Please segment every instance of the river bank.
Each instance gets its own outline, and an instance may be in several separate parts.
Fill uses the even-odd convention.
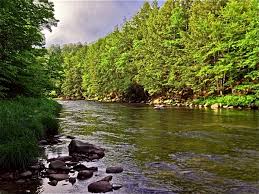
[[[35,162],[40,154],[39,141],[43,138],[52,139],[49,137],[56,135],[59,127],[57,118],[62,106],[55,101],[45,98],[38,98],[18,97],[14,99],[4,100],[0,101],[0,149],[0,171],[2,175],[7,175],[0,178],[9,181],[15,178],[16,174],[22,173],[27,167]]]
[[[153,106],[158,109],[160,108],[171,107],[182,107],[197,108],[201,109],[205,108],[218,109],[236,109],[240,110],[244,109],[251,110],[258,110],[259,108],[259,99],[254,95],[239,96],[235,95],[226,95],[226,96],[191,99],[184,99],[174,98],[162,97],[164,96],[149,98],[145,100],[132,101],[125,99],[121,97],[115,97],[111,98],[110,96],[106,97],[85,98],[81,97],[77,98],[65,97],[57,98],[60,100],[83,100],[101,102],[107,102],[126,103],[130,103],[135,104],[133,103],[147,104]]]

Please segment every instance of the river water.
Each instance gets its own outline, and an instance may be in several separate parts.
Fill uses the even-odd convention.
[[[98,166],[99,170],[92,179],[85,181],[79,181],[73,185],[66,182],[59,182],[58,186],[54,187],[47,184],[48,180],[44,179],[31,190],[36,193],[87,193],[87,184],[105,176],[105,167],[110,166],[121,166],[125,169],[123,173],[113,175],[113,183],[124,185],[121,189],[112,193],[136,194],[141,193],[161,194],[176,193],[259,193],[259,111],[245,110],[213,110],[182,108],[171,108],[160,110],[155,110],[150,106],[142,105],[111,103],[103,103],[83,101],[59,101],[63,106],[63,110],[60,116],[60,123],[63,135],[72,135],[79,139],[95,144],[106,149],[106,156],[97,162],[84,163],[89,166]],[[64,137],[62,144],[46,147],[44,154],[45,158],[67,155],[67,146],[71,140]]]

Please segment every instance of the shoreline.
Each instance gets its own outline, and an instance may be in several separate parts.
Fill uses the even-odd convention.
[[[196,99],[191,101],[185,101],[179,102],[181,101],[175,101],[171,99],[162,99],[162,97],[157,98],[146,101],[138,102],[131,102],[116,98],[112,99],[102,98],[103,99],[95,98],[64,98],[60,97],[62,98],[55,98],[55,100],[68,101],[74,101],[81,100],[98,102],[107,103],[118,103],[139,104],[145,104],[150,106],[154,106],[155,109],[163,108],[180,107],[194,108],[201,109],[210,109],[215,110],[220,109],[224,109],[245,110],[259,110],[259,106],[252,104],[251,104],[244,106],[237,106],[220,103],[207,104],[203,102],[199,103],[195,102]]]

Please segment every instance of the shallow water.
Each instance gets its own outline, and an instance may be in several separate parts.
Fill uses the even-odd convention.
[[[88,166],[98,166],[99,170],[94,177],[86,181],[78,181],[73,187],[69,182],[62,181],[55,187],[48,185],[48,180],[44,179],[40,182],[30,186],[23,185],[23,189],[28,189],[34,193],[87,193],[87,184],[105,176],[105,167],[117,165],[125,167],[123,173],[113,175],[113,183],[123,184],[123,188],[112,193],[123,193],[127,194],[142,193],[162,194],[175,193],[259,193],[259,111],[217,110],[203,110],[184,108],[171,108],[160,110],[154,110],[151,106],[127,104],[89,102],[85,101],[60,101],[64,108],[59,118],[63,135],[74,135],[77,139],[81,139],[100,146],[107,150],[104,158],[96,162],[84,163]],[[50,146],[45,149],[44,158],[50,158],[67,154],[67,146],[70,140],[62,137],[63,143],[54,146]]]

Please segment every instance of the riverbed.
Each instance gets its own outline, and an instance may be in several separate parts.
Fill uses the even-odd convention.
[[[33,184],[21,186],[23,190],[33,193],[87,193],[88,184],[105,176],[105,168],[109,166],[121,166],[125,169],[123,173],[113,175],[113,183],[124,185],[121,189],[111,193],[137,194],[142,193],[160,194],[177,193],[259,193],[259,111],[247,110],[224,110],[196,109],[175,107],[157,110],[150,106],[137,104],[104,103],[84,101],[60,101],[63,107],[60,117],[61,135],[62,143],[44,148],[42,160],[59,156],[68,155],[68,145],[70,141],[65,135],[71,135],[81,140],[100,146],[106,150],[106,156],[98,161],[83,163],[89,166],[97,166],[99,170],[94,177],[85,181],[78,181],[73,185],[65,181],[59,182],[57,186],[50,186],[46,178]],[[2,193],[12,193],[12,188],[7,186],[0,189],[6,191]]]

